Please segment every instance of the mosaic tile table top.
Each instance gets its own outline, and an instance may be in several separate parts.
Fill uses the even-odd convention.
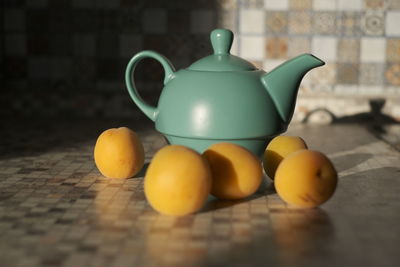
[[[52,123],[44,121],[34,122],[6,123],[0,135],[0,266],[74,266],[105,266],[109,267],[128,266],[400,266],[399,248],[400,240],[400,211],[399,191],[400,185],[399,152],[360,126],[341,124],[321,127],[295,126],[289,129],[290,133],[304,137],[311,148],[325,152],[333,161],[339,172],[339,184],[334,197],[320,208],[308,210],[296,209],[288,206],[280,200],[267,178],[255,195],[242,201],[226,202],[210,198],[204,209],[195,215],[177,218],[157,214],[148,204],[143,193],[143,172],[134,178],[123,180],[103,178],[93,164],[92,152],[96,137],[104,129],[124,125],[138,131],[144,143],[148,163],[156,150],[165,145],[164,139],[146,123],[94,121]]]

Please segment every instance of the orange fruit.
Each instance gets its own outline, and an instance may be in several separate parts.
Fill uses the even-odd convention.
[[[248,150],[238,145],[231,143],[217,143],[208,148],[203,154],[203,156],[210,164],[212,175],[212,183],[211,194],[218,198],[231,200],[244,198],[254,193],[260,185],[262,180],[262,169],[261,164],[257,157]]]
[[[94,150],[94,158],[96,166],[103,175],[110,178],[128,178],[133,176],[141,170],[144,164],[144,148],[137,134],[133,131],[126,127],[121,127],[119,128],[114,128],[104,131],[97,139]]]
[[[275,180],[275,187],[278,194],[286,203],[305,208],[310,208],[318,206],[327,201],[333,194],[336,188],[338,178],[337,177],[337,173],[331,161],[323,154],[319,152],[310,150],[301,150],[291,154],[283,160],[276,171]]]
[[[307,149],[307,145],[303,139],[297,136],[277,136],[269,143],[264,153],[263,162],[264,169],[267,175],[273,180],[275,175],[276,170],[283,159],[292,153],[299,150],[303,149]]]
[[[203,159],[199,153],[189,148],[179,145],[169,145],[159,150],[153,158],[146,172],[144,183],[144,190],[147,200],[154,209],[161,213],[168,215],[181,216],[190,214],[195,212],[202,208],[209,194],[211,186],[211,173],[208,163]]]

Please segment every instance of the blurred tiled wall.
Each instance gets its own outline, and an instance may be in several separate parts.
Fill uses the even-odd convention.
[[[311,53],[323,59],[327,64],[323,67],[312,70],[305,78],[302,83],[295,119],[301,120],[315,109],[326,109],[338,117],[348,116],[357,113],[368,112],[370,108],[369,103],[371,99],[381,98],[386,99],[384,112],[400,120],[400,0],[253,0],[245,1],[238,1],[237,26],[236,30],[239,34],[240,38],[237,51],[240,56],[251,59],[258,65],[268,71],[288,59],[302,53]]]
[[[177,69],[186,67],[193,61],[210,53],[209,32],[216,27],[231,28],[236,35],[232,52],[249,60],[268,71],[287,59],[302,53],[312,53],[326,61],[326,65],[307,74],[302,84],[295,119],[301,120],[315,109],[326,109],[339,117],[369,111],[368,99],[386,98],[385,113],[400,119],[400,0],[176,0],[172,1],[150,0],[129,1],[123,0],[2,0],[2,22],[0,52],[2,58],[0,116],[57,117],[133,117],[142,116],[127,94],[124,83],[124,69],[130,57],[144,49],[156,50],[169,58]],[[162,87],[162,67],[150,59],[138,65],[136,78],[139,91],[148,102],[155,104]]]
[[[209,53],[209,32],[217,26],[219,3],[212,0],[176,0],[172,1],[146,0],[2,0],[0,13],[3,21],[0,48],[2,59],[0,110],[0,116],[49,117],[132,117],[143,116],[129,97],[124,82],[124,70],[130,58],[143,49],[155,50],[167,56],[177,68],[184,68],[197,59]],[[151,103],[155,104],[162,88],[163,70],[159,64],[151,60],[144,60],[137,68],[136,83],[144,99]]]

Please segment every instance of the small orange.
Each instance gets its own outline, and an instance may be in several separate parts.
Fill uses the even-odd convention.
[[[262,181],[262,167],[260,162],[257,157],[248,150],[238,145],[231,143],[217,143],[208,148],[203,154],[203,156],[210,164],[212,175],[212,183],[211,194],[218,198],[231,200],[244,198],[254,193],[260,185]]]
[[[292,153],[299,150],[303,149],[307,149],[307,146],[305,142],[301,137],[295,136],[277,136],[269,143],[264,153],[263,163],[264,169],[267,175],[273,180],[275,175],[276,170],[283,159]]]
[[[178,145],[169,145],[159,150],[153,158],[146,172],[144,183],[144,191],[147,199],[151,206],[159,212],[167,215],[180,216],[187,215],[195,212],[202,208],[210,192],[211,184],[211,172],[208,164],[201,156],[198,152],[184,146]]]
[[[133,176],[141,170],[144,164],[144,148],[137,134],[127,127],[122,127],[118,128],[114,128],[106,130],[98,137],[94,150],[94,158],[96,166],[103,175],[110,178],[128,178]]]
[[[283,160],[276,171],[275,180],[275,187],[278,194],[283,200],[290,204],[305,208],[310,208],[318,206],[327,201],[333,194],[336,188],[337,182],[337,173],[331,161],[323,154],[317,151],[307,150],[301,150],[291,154]]]

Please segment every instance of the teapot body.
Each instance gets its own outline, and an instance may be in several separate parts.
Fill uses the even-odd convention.
[[[210,72],[181,70],[176,73],[176,77],[167,83],[161,93],[158,105],[159,113],[155,121],[156,129],[161,132],[167,134],[194,138],[239,139],[275,135],[285,130],[284,126],[269,94],[260,81],[260,77],[266,72],[259,70],[248,72]]]
[[[129,61],[125,74],[125,79],[128,91],[132,99],[143,113],[154,121],[156,129],[164,135],[170,143],[184,145],[194,149],[201,153],[214,143],[227,142],[239,144],[261,157],[268,142],[274,137],[285,131],[293,115],[298,89],[302,78],[312,68],[321,66],[325,63],[311,54],[304,54],[287,61],[268,73],[258,69],[252,63],[229,53],[233,39],[233,33],[225,29],[217,29],[212,31],[210,37],[214,53],[193,63],[186,69],[176,71],[167,58],[153,51],[143,51],[138,53]],[[151,106],[140,97],[133,80],[133,73],[137,64],[144,58],[152,58],[160,62],[165,71],[164,85],[157,107]]]
[[[210,145],[217,142],[233,142],[248,148],[258,155],[264,149],[267,140],[285,131],[286,127],[280,118],[272,99],[260,81],[260,77],[266,73],[260,70],[237,72],[216,72],[181,70],[175,73],[175,77],[166,83],[159,99],[158,108],[158,114],[155,120],[155,126],[158,131],[165,135],[169,142],[173,144],[184,144],[202,153]]]

